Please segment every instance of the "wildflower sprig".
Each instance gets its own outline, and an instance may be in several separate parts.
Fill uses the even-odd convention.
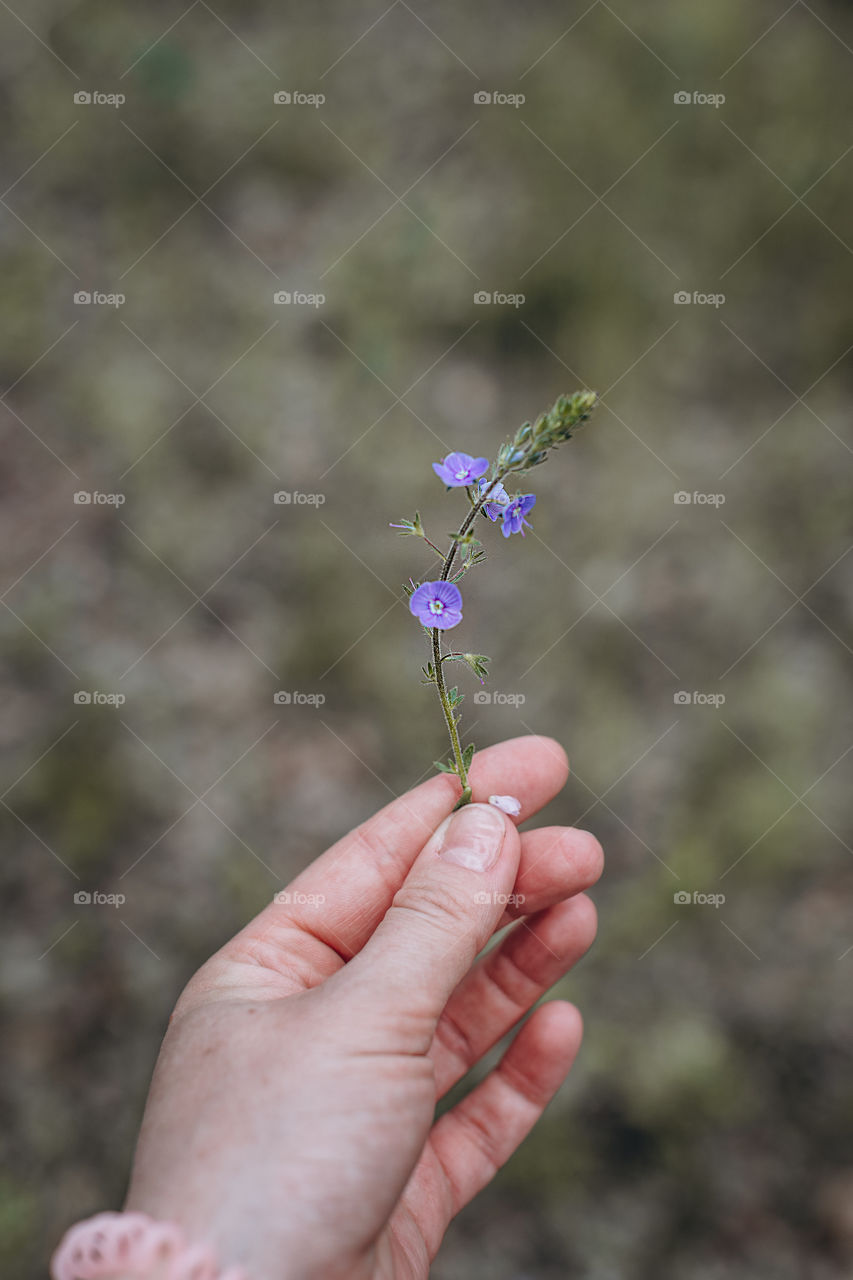
[[[448,762],[435,762],[439,771],[458,775],[463,790],[456,808],[471,801],[468,773],[475,745],[461,746],[459,708],[464,698],[457,686],[447,687],[443,664],[455,661],[464,662],[482,684],[487,677],[489,658],[484,654],[442,651],[442,633],[462,622],[462,594],[458,585],[463,576],[486,557],[482,542],[474,534],[475,523],[481,514],[493,523],[500,522],[502,534],[506,539],[531,527],[527,518],[536,502],[535,494],[510,493],[504,481],[521,476],[545,461],[553,449],[572,438],[573,431],[591,416],[598,398],[592,391],[560,396],[550,410],[520,427],[513,438],[500,447],[495,462],[456,451],[432,467],[447,489],[464,488],[470,505],[457,531],[449,534],[450,546],[444,553],[427,535],[419,513],[392,526],[403,536],[415,536],[426,542],[442,561],[439,578],[406,585],[410,612],[422,622],[431,646],[432,658],[422,669],[425,683],[436,686],[453,752]]]

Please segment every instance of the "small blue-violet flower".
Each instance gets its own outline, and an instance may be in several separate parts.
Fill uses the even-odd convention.
[[[460,590],[455,584],[441,580],[422,583],[411,595],[409,603],[410,612],[419,619],[422,624],[429,629],[436,628],[444,630],[454,627],[462,620],[462,598]]]
[[[525,518],[536,502],[536,495],[520,495],[503,510],[502,535],[508,538],[511,534],[520,532],[524,537],[524,527],[531,527]]]
[[[499,519],[503,514],[504,509],[510,504],[511,499],[502,483],[491,481],[484,478],[479,481],[478,488],[480,496],[488,494],[488,500],[484,503],[482,510],[489,520],[493,522]]]
[[[489,469],[489,460],[484,457],[475,458],[470,455],[460,452],[452,452],[446,456],[442,463],[433,463],[433,469],[447,487],[462,487],[471,485],[482,476]]]

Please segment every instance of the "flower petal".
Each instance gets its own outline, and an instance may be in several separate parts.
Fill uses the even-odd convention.
[[[454,610],[461,611],[462,605],[462,597],[461,592],[457,585],[453,583],[445,581],[438,581],[431,584],[435,589],[434,597],[442,600],[446,607]]]

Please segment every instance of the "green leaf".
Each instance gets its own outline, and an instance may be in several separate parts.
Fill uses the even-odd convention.
[[[455,761],[450,764],[446,764],[439,761],[433,761],[434,767],[443,773],[450,774],[459,775],[456,767]]]
[[[475,744],[472,742],[465,747],[462,753],[463,764],[466,771],[470,768],[471,763],[475,750]]]

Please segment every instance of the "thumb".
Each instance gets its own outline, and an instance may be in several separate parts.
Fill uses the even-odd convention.
[[[453,991],[491,935],[502,916],[516,876],[521,846],[515,826],[495,807],[485,804],[469,804],[445,819],[421,851],[386,914],[370,940],[338,976],[358,984],[359,1002],[366,996],[374,1005],[379,992],[384,1013],[398,1011],[434,1025]]]

